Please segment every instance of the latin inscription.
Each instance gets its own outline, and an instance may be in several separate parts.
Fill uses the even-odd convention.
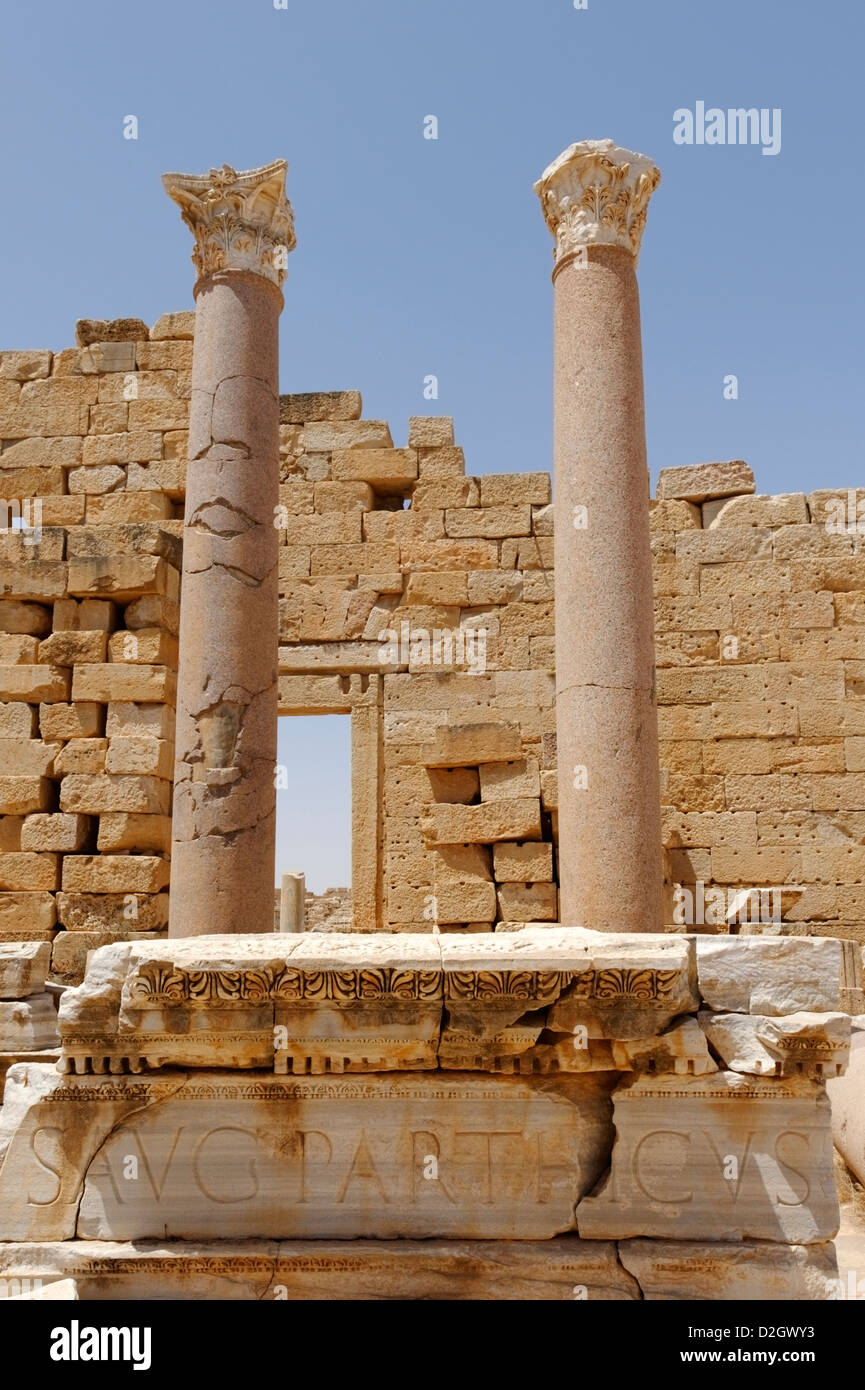
[[[588,1077],[539,1089],[511,1078],[497,1084],[473,1079],[460,1086],[417,1076],[397,1081],[364,1082],[200,1081],[117,1124],[96,1153],[86,1173],[77,1227],[79,1237],[101,1238],[246,1236],[342,1238],[450,1235],[537,1239],[574,1229],[574,1205],[598,1178],[608,1158],[610,1139],[608,1088]]]
[[[431,1129],[413,1130],[384,1138],[372,1128],[328,1133],[321,1129],[274,1131],[235,1125],[220,1125],[207,1129],[181,1125],[166,1135],[147,1134],[131,1127],[122,1137],[114,1137],[88,1169],[88,1181],[108,1186],[118,1207],[139,1205],[144,1192],[159,1204],[172,1182],[192,1183],[199,1197],[215,1205],[254,1203],[277,1152],[282,1164],[282,1200],[300,1207],[326,1198],[336,1205],[362,1205],[372,1200],[385,1206],[472,1202],[488,1207],[515,1198],[542,1207],[553,1201],[561,1187],[572,1182],[572,1171],[565,1159],[572,1136],[540,1130],[471,1128],[440,1135]],[[424,1179],[424,1161],[431,1153],[437,1158],[438,1174],[433,1181]],[[123,1174],[130,1153],[138,1158],[132,1181]]]

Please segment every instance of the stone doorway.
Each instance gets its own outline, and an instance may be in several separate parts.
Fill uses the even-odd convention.
[[[381,754],[382,742],[381,680],[380,676],[354,673],[328,676],[299,675],[280,675],[279,730],[294,720],[338,716],[350,716],[350,797],[350,883],[352,895],[352,922],[355,930],[371,931],[383,928],[382,893],[382,827],[383,811]],[[282,780],[295,792],[281,792],[277,781],[277,838],[280,834],[279,796],[297,794],[297,780],[290,765],[283,769]]]
[[[330,917],[351,920],[352,828],[351,720],[344,715],[308,715],[284,716],[279,719],[276,778],[276,840],[275,873],[276,915],[278,920],[279,891],[283,873],[303,873],[307,897],[306,930],[331,929]]]

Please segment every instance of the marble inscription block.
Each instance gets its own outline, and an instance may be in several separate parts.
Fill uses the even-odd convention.
[[[802,1077],[768,1080],[724,1071],[703,1077],[642,1077],[620,1086],[614,1096],[616,1139],[610,1172],[600,1191],[581,1202],[576,1213],[582,1238],[658,1237],[679,1240],[733,1241],[748,1238],[807,1245],[832,1239],[838,1227],[838,1208],[833,1179],[829,1104],[823,1085]]]
[[[68,1084],[53,1064],[28,1062],[15,1064],[7,1071],[3,1104],[0,1108],[0,1240],[67,1240],[74,1237],[84,1175],[94,1156],[115,1124],[144,1105],[154,1105],[177,1090],[185,1076],[158,1077],[144,1084],[127,1078],[110,1079],[90,1077]]]
[[[173,1072],[145,1078],[60,1077],[48,1066],[27,1065],[9,1071],[14,1103],[8,1115],[0,1181],[0,1239],[85,1239],[376,1238],[545,1239],[575,1228],[574,1206],[597,1180],[609,1161],[612,1136],[609,1074],[522,1078],[411,1073],[327,1078]]]
[[[244,1237],[450,1237],[543,1239],[574,1228],[574,1205],[598,1175],[610,1143],[608,1085],[585,1077],[529,1084],[517,1078],[443,1080],[439,1075],[374,1076],[361,1081],[261,1078],[251,1085],[208,1073],[189,1082],[168,1101],[130,1116],[111,1134],[87,1172],[78,1220],[78,1236],[92,1239]],[[123,1178],[128,1156],[137,1157],[137,1180]]]

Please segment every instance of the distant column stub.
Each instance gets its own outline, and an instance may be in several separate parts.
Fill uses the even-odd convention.
[[[610,139],[575,142],[549,165],[533,188],[541,200],[544,217],[556,243],[554,273],[583,247],[594,245],[616,246],[629,252],[637,262],[650,197],[661,178],[660,171],[647,156],[619,147]]]
[[[183,219],[196,238],[192,258],[200,279],[221,271],[246,271],[259,275],[279,287],[287,275],[287,255],[296,245],[293,211],[285,193],[286,160],[278,160],[267,165],[239,172],[227,164],[204,175],[163,174],[163,187],[180,208]]]

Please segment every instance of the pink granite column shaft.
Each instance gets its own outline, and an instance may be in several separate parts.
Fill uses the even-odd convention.
[[[655,697],[653,607],[639,302],[635,266],[648,197],[660,177],[649,161],[602,141],[574,146],[547,171],[538,188],[558,245],[555,268],[554,393],[556,696],[559,803],[559,865],[562,923],[606,931],[643,932],[661,929],[662,864],[657,723]]]
[[[185,509],[169,936],[261,932],[273,929],[276,792],[278,621],[278,532],[275,525],[279,481],[278,320],[283,301],[271,258],[258,263],[223,253],[227,233],[206,215],[195,225],[201,276],[195,288],[196,310]],[[228,171],[240,185],[247,232],[258,233],[270,214],[254,204],[256,171],[241,176]],[[189,215],[194,223],[200,214],[197,199]],[[234,188],[229,177],[223,176],[229,199]]]

